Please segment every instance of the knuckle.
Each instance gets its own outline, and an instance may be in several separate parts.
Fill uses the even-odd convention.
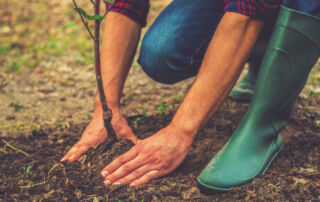
[[[132,170],[132,167],[130,165],[126,164],[123,166],[123,170],[126,172],[128,172]]]
[[[139,141],[136,146],[137,148],[138,149],[143,148],[144,144],[145,145],[144,141]]]
[[[159,170],[165,170],[169,168],[169,163],[165,162],[161,162],[159,165]]]
[[[118,180],[118,175],[114,173],[113,175],[112,173],[109,177],[108,175],[106,179],[110,180],[110,182],[114,182],[117,178]]]
[[[142,172],[141,174],[141,171],[138,171],[138,170],[132,173],[132,174],[135,179],[141,176]]]
[[[125,162],[125,157],[124,156],[120,156],[118,159],[118,160],[120,164],[124,164],[126,161]]]

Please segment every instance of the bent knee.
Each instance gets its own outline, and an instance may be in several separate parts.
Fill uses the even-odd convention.
[[[146,35],[142,42],[140,50],[140,55],[138,61],[145,73],[154,80],[161,83],[167,84],[171,84],[175,83],[179,81],[175,75],[175,70],[174,66],[171,61],[172,61],[173,49],[167,45],[169,43],[161,43],[154,41],[150,36]]]

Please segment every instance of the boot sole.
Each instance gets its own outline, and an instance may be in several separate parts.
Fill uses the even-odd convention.
[[[281,134],[279,134],[280,138],[280,147],[277,152],[275,152],[270,160],[264,169],[262,173],[257,175],[256,177],[263,175],[265,175],[265,174],[274,160],[283,149],[283,145],[282,141]],[[221,187],[217,187],[210,185],[208,185],[202,182],[198,179],[197,180],[200,186],[200,188],[205,189],[205,191],[207,191],[206,189],[210,189],[218,191],[229,191],[231,187],[227,188]],[[243,184],[246,184],[252,181],[251,179],[250,181],[249,181]],[[278,142],[277,140],[276,143]]]

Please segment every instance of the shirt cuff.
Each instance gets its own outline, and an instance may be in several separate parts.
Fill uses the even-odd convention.
[[[224,11],[227,12],[235,12],[249,16],[255,18],[262,19],[264,20],[273,16],[279,11],[282,0],[225,0],[225,6]]]
[[[149,0],[116,0],[112,6],[110,10],[124,15],[130,18],[135,21],[143,27],[146,25],[146,20],[150,5],[149,4]],[[108,2],[106,5],[108,9],[110,5]]]

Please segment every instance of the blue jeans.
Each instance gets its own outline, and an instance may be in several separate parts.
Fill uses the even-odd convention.
[[[296,10],[312,15],[320,17],[320,0],[284,0],[283,5],[286,7]]]
[[[140,54],[138,61],[146,73],[153,79],[162,83],[171,84],[196,75],[200,66],[209,43],[214,33],[216,28],[224,13],[224,0],[174,0],[158,17],[149,29],[144,38],[141,45]]]
[[[197,74],[210,41],[224,13],[224,0],[174,0],[159,16],[151,26],[145,36],[141,45],[140,54],[138,61],[146,73],[153,79],[159,82],[167,84],[172,84],[191,77]],[[320,0],[284,0],[284,6],[311,14],[320,16]],[[269,26],[268,31],[273,30]]]

